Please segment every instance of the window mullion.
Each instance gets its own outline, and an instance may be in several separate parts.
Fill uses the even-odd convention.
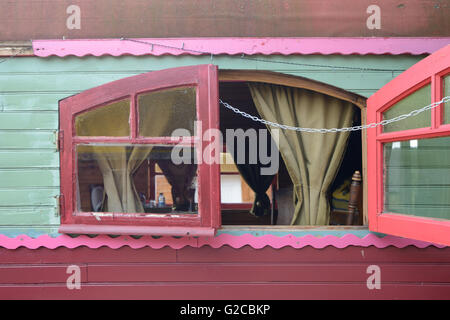
[[[138,128],[137,121],[138,123],[137,105],[136,100],[137,98],[135,93],[131,97],[130,102],[131,100],[130,107],[130,117],[129,121],[130,129],[131,139],[135,139],[138,135]]]

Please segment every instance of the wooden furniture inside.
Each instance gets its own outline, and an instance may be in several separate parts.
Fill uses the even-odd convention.
[[[361,208],[362,202],[361,182],[362,180],[360,171],[355,171],[352,177],[352,181],[350,187],[350,196],[347,210],[332,209],[330,216],[330,225],[362,225],[362,212]]]

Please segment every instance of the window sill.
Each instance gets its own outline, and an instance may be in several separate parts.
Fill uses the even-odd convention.
[[[350,234],[354,235],[361,238],[373,233],[369,231],[368,226],[250,226],[245,226],[232,225],[228,226],[223,226],[217,231],[216,236],[223,234],[238,236],[246,234],[257,236],[261,236],[270,234],[278,237],[282,237],[288,235],[299,237],[310,235],[318,237],[331,236],[341,237]],[[383,237],[385,235],[379,234],[377,235]]]
[[[153,226],[139,226],[117,225],[86,225],[80,224],[72,225],[69,224],[65,225],[61,225],[58,231],[64,234],[91,234],[95,235],[99,234],[114,235],[125,235],[148,236],[156,235],[161,236],[181,236],[179,237],[187,236],[214,237],[214,229],[206,227],[175,227]]]

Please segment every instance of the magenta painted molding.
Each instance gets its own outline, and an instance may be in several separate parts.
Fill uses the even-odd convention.
[[[390,55],[409,54],[413,55],[430,54],[450,43],[450,37],[442,38],[181,38],[163,39],[159,38],[137,39],[111,39],[57,40],[32,40],[34,55],[41,57],[46,57],[54,55],[61,57],[72,55],[80,57],[88,55],[98,56],[107,55],[115,56],[128,55],[138,56],[143,55],[151,55],[155,56],[166,55],[201,55],[206,53],[216,55],[224,54],[231,55],[272,55],[276,54],[285,55],[304,55],[317,54],[328,55],[332,54],[347,55],[366,55],[370,54],[377,55],[389,54]],[[154,45],[145,44],[144,42],[153,44]]]
[[[223,246],[229,246],[237,249],[242,247],[248,245],[255,249],[259,249],[269,246],[276,249],[287,247],[298,248],[298,249],[309,246],[319,249],[329,246],[340,248],[344,248],[348,246],[356,246],[365,247],[374,246],[378,248],[385,248],[391,246],[399,248],[403,248],[407,246],[414,246],[420,248],[431,246],[442,248],[446,246],[392,236],[379,237],[374,234],[369,234],[362,238],[349,234],[339,237],[330,235],[322,237],[318,237],[309,235],[299,237],[288,235],[280,237],[272,235],[255,236],[248,234],[238,236],[225,234],[209,238],[196,238],[190,237],[176,238],[167,236],[156,238],[145,236],[138,239],[127,236],[122,236],[113,238],[106,235],[99,235],[95,237],[90,237],[83,235],[73,238],[66,235],[55,237],[44,235],[34,238],[24,235],[18,236],[14,238],[10,238],[0,234],[0,247],[8,249],[16,249],[20,247],[25,247],[29,249],[36,249],[42,247],[50,249],[54,249],[58,247],[65,247],[71,249],[84,246],[94,249],[104,246],[115,249],[125,246],[135,249],[146,247],[150,247],[154,249],[159,249],[167,246],[173,249],[180,249],[187,246],[196,247],[209,246],[213,248],[219,248]]]

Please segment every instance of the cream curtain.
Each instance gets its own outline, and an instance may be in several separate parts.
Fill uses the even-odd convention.
[[[106,212],[119,212],[124,213],[145,212],[134,185],[133,178],[134,173],[151,152],[152,147],[148,146],[142,147],[137,146],[115,147],[109,147],[97,146],[94,151],[94,156],[98,164],[103,176],[103,182],[107,200],[104,210]]]
[[[336,175],[342,160],[349,136],[349,132],[333,133],[306,133],[289,130],[279,130],[279,149],[293,183],[294,207],[294,212],[291,225],[329,225],[330,210],[327,192]],[[249,87],[257,110],[262,118],[274,122],[297,127],[322,128],[335,128],[351,126],[353,118],[354,108],[352,104],[323,94],[304,89],[257,83],[250,83]]]

